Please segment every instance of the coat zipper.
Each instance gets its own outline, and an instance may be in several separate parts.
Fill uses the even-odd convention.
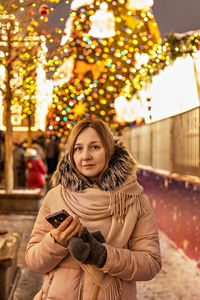
[[[53,274],[50,279],[47,287],[46,292],[45,291],[42,297],[42,300],[47,300],[48,299],[48,295],[50,287],[52,283],[54,276]]]

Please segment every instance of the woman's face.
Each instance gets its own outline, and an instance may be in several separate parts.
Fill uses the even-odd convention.
[[[81,174],[87,177],[92,180],[95,180],[104,168],[106,161],[106,154],[103,146],[99,136],[96,131],[92,128],[86,128],[79,134],[77,138],[74,146],[74,150],[73,157],[76,167]]]

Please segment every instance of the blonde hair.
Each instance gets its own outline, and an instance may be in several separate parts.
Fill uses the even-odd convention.
[[[108,166],[111,157],[114,152],[115,146],[115,144],[113,136],[111,131],[107,124],[100,119],[94,119],[86,118],[75,124],[75,125],[72,129],[69,135],[67,142],[67,146],[69,153],[69,158],[71,163],[73,167],[77,170],[76,166],[75,165],[73,157],[74,151],[74,146],[76,142],[77,138],[82,131],[87,128],[93,128],[97,133],[98,134],[104,148],[106,156],[106,163],[104,169],[102,170],[102,174],[104,171]]]

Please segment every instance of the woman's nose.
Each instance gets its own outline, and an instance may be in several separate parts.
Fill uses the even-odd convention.
[[[90,159],[91,157],[91,155],[89,149],[84,149],[83,152],[83,159],[86,160]]]

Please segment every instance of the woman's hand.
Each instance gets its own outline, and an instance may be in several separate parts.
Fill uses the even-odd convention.
[[[56,242],[62,246],[66,248],[68,247],[69,241],[71,238],[77,235],[82,226],[78,217],[76,216],[73,218],[72,216],[68,216],[58,227],[51,230],[51,234]]]

